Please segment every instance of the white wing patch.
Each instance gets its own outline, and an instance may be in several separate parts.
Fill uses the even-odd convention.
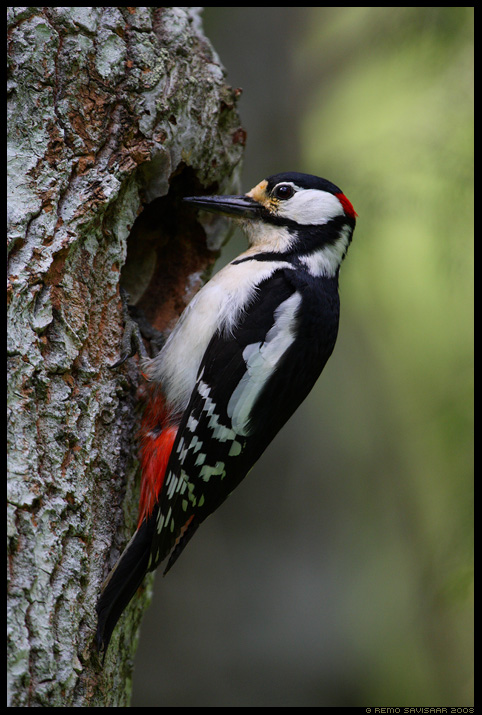
[[[244,349],[243,354],[247,369],[234,391],[228,403],[227,413],[231,420],[233,428],[238,435],[248,436],[250,431],[249,420],[252,408],[264,386],[276,369],[280,360],[295,339],[296,313],[301,301],[301,295],[297,292],[281,303],[274,313],[274,324],[268,332],[264,341],[251,344]]]

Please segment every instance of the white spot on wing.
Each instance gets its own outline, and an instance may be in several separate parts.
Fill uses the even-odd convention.
[[[195,432],[198,425],[198,420],[196,420],[191,414],[188,419],[186,427],[192,432],[194,433]]]
[[[196,459],[195,466],[201,466],[204,464],[207,457],[207,455],[201,452]]]
[[[222,479],[225,475],[225,466],[223,462],[218,461],[214,466],[204,465],[200,471],[199,476],[207,483],[212,476],[221,476]]]
[[[232,425],[237,434],[245,436],[249,435],[249,419],[252,408],[262,389],[276,369],[282,356],[295,340],[296,312],[301,302],[301,295],[297,292],[279,305],[274,314],[274,324],[268,332],[264,341],[248,345],[243,352],[247,369],[234,391],[228,403],[227,412],[232,421]]]
[[[235,439],[232,443],[228,456],[237,456],[241,455],[242,447],[241,443],[236,440]]]

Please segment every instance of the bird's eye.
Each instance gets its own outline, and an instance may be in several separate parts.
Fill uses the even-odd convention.
[[[285,200],[291,198],[294,194],[294,188],[289,184],[279,184],[274,188],[273,192],[273,196],[278,199]]]

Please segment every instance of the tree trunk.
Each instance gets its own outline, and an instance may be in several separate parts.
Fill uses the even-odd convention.
[[[9,8],[8,28],[9,267],[8,304],[9,591],[8,610],[10,707],[41,706],[107,707],[128,705],[137,630],[149,596],[150,582],[139,592],[117,627],[103,668],[92,646],[96,623],[95,604],[101,584],[135,527],[137,494],[136,432],[141,379],[136,360],[129,360],[117,370],[108,367],[119,359],[124,320],[119,288],[122,283],[156,329],[168,330],[207,274],[223,239],[220,222],[202,228],[179,200],[182,195],[232,189],[228,182],[239,165],[245,136],[234,107],[238,93],[225,85],[222,68],[203,31],[195,8],[52,8]]]

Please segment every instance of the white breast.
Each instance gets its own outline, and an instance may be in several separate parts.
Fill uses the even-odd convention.
[[[213,277],[197,294],[182,314],[177,324],[160,353],[145,366],[147,377],[160,384],[169,405],[175,414],[185,410],[195,384],[201,362],[207,347],[214,333],[219,329],[229,333],[239,321],[243,312],[252,300],[260,283],[271,276],[275,270],[282,267],[292,269],[292,264],[278,261],[248,261],[237,264],[230,263]],[[249,251],[235,259],[249,256]]]

